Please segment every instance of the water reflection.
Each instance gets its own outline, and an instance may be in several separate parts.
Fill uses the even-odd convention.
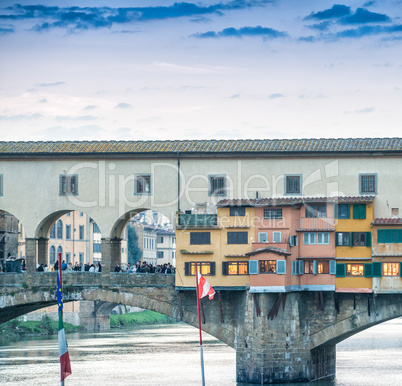
[[[72,334],[67,336],[72,366],[73,374],[66,379],[66,385],[161,385],[166,386],[201,385],[200,361],[197,330],[187,325],[160,326],[146,327],[92,334]],[[354,386],[401,385],[402,367],[402,320],[398,319],[368,330],[338,345],[337,356],[337,377],[335,381],[317,382],[308,384],[298,383],[292,385],[337,386]],[[59,383],[59,365],[57,336],[52,338],[32,339],[0,347],[0,384],[17,386],[28,385],[53,385]],[[235,386],[235,351],[204,333],[204,352],[206,385]]]

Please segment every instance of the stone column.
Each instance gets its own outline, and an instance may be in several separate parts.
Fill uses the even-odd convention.
[[[41,237],[41,238],[38,239],[38,263],[41,264],[47,264],[49,265],[48,255],[49,247],[49,240],[50,239]]]
[[[37,243],[38,239],[34,238],[26,238],[26,262],[27,274],[32,274],[36,272],[38,249]]]
[[[321,313],[315,311],[310,302],[306,303],[299,293],[291,293],[287,294],[285,309],[282,300],[277,315],[272,319],[267,317],[279,297],[277,293],[267,294],[258,294],[258,300],[260,304],[261,316],[257,317],[253,300],[248,292],[244,310],[244,321],[238,322],[238,336],[235,344],[236,352],[236,363],[237,383],[256,383],[260,384],[306,382],[325,377],[333,377],[335,373],[335,345],[310,350],[310,329],[314,323],[322,317]],[[286,294],[282,294],[283,301]]]
[[[117,237],[112,239],[111,238],[112,250],[111,269],[111,271],[114,271],[114,269],[118,263],[121,267],[121,243],[122,239]]]
[[[110,278],[111,267],[112,261],[112,243],[110,238],[102,238],[101,241],[102,261],[101,260],[102,268],[102,281],[107,278]]]

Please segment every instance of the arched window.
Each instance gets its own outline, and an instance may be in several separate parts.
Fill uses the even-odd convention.
[[[55,224],[54,223],[50,230],[49,237],[49,238],[54,239],[56,238]]]
[[[55,262],[55,254],[56,256],[55,246],[51,246],[50,248],[49,255],[49,265],[53,265]]]
[[[58,220],[57,223],[57,239],[62,239],[63,237],[63,224],[61,220]]]
[[[63,251],[61,246],[58,246],[57,250],[57,254],[56,258],[58,259],[59,253],[61,254],[61,260],[63,260]]]

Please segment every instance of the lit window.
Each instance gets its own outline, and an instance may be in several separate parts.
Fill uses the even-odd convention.
[[[247,275],[248,273],[248,263],[246,262],[223,262],[222,267],[222,274],[225,275]]]
[[[384,263],[382,264],[383,270],[383,276],[398,276],[400,275],[399,271],[400,265],[399,263]]]
[[[197,264],[198,272],[202,274],[204,276],[210,276],[215,275],[215,262],[197,262]],[[195,266],[195,262],[186,262],[185,265],[185,275],[188,276],[195,276],[196,274]]]
[[[259,272],[265,274],[275,274],[276,272],[276,263],[275,259],[274,261],[261,260],[260,262],[259,260]]]
[[[329,261],[319,261],[318,264],[318,274],[329,274]]]
[[[346,276],[349,277],[364,276],[364,264],[346,264]]]

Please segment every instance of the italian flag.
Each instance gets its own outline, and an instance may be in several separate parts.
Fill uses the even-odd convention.
[[[63,322],[63,317],[62,313],[63,305],[61,283],[60,278],[60,274],[58,271],[57,282],[58,288],[57,292],[58,308],[59,321],[58,326],[58,332],[59,352],[61,371],[61,382],[64,386],[64,380],[67,376],[71,374],[71,368],[67,344]]]

